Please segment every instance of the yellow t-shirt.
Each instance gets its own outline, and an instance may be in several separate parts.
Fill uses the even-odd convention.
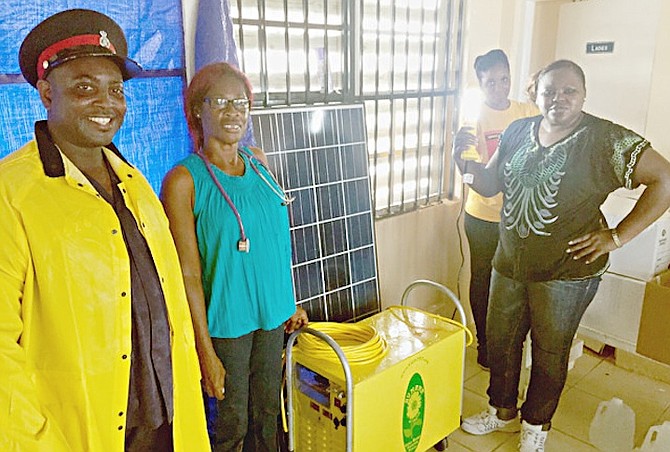
[[[508,125],[515,120],[526,117],[536,116],[540,112],[533,103],[523,103],[511,100],[510,105],[506,110],[495,110],[486,105],[482,105],[477,127],[478,142],[477,150],[480,155],[480,162],[487,163],[497,149],[501,134]],[[487,198],[480,195],[473,190],[468,190],[465,211],[472,216],[485,221],[494,222],[500,222],[500,212],[502,205],[502,193]]]

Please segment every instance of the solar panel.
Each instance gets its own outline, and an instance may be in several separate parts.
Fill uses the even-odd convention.
[[[348,106],[325,106],[253,111],[252,121],[256,142],[266,153],[271,167],[288,195],[296,198],[289,208],[293,252],[293,280],[298,303],[308,312],[311,320],[344,321],[361,319],[380,310],[373,223],[374,218],[371,198],[364,110],[362,105]]]

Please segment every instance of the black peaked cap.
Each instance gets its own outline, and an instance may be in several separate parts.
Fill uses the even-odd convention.
[[[71,9],[52,15],[33,28],[28,34],[21,45],[19,52],[19,64],[24,77],[34,88],[38,80],[45,78],[52,69],[66,62],[83,57],[109,57],[119,66],[125,81],[135,76],[142,70],[139,64],[127,57],[127,42],[123,31],[115,21],[100,12],[83,9]]]

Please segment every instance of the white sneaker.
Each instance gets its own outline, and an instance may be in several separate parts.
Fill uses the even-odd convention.
[[[542,430],[542,425],[532,425],[522,420],[519,447],[519,452],[544,452],[544,448],[548,432]]]
[[[461,429],[469,434],[478,435],[483,435],[498,431],[511,433],[518,432],[520,428],[518,416],[510,420],[502,420],[497,417],[497,412],[496,408],[489,406],[487,410],[473,416],[464,419],[461,425]]]

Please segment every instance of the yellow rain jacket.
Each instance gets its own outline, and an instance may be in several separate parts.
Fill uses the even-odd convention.
[[[131,334],[130,264],[119,221],[113,209],[96,191],[87,179],[47,138],[45,123],[36,125],[36,139],[0,162],[0,451],[105,451],[123,451],[130,375]],[[165,296],[171,336],[174,408],[173,430],[175,451],[209,451],[194,335],[177,255],[162,207],[150,186],[139,171],[127,163],[113,145],[103,151],[121,181],[119,188],[151,250]]]

